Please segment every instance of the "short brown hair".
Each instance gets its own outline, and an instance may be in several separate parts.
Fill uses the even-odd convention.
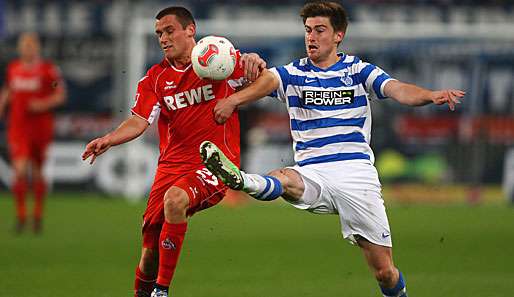
[[[348,25],[348,19],[347,14],[344,8],[339,3],[333,2],[320,1],[316,1],[305,4],[302,9],[300,15],[303,20],[304,25],[307,18],[312,17],[316,17],[320,16],[325,17],[329,17],[331,24],[335,31],[345,33]]]
[[[176,6],[171,6],[161,10],[156,16],[156,20],[160,20],[162,18],[167,15],[176,15],[178,21],[182,26],[184,30],[188,25],[192,24],[196,25],[193,17],[190,11],[184,7]]]

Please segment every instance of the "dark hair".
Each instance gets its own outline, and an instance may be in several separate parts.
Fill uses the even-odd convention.
[[[300,15],[303,20],[304,25],[307,18],[320,16],[325,17],[329,17],[331,24],[335,31],[340,31],[345,33],[348,25],[348,19],[347,14],[344,8],[339,3],[333,2],[318,1],[305,4],[302,9]]]
[[[190,11],[187,9],[183,7],[177,6],[170,6],[159,11],[155,18],[159,20],[165,16],[170,15],[176,15],[178,21],[182,26],[184,30],[188,25],[192,24],[196,25],[193,17]]]

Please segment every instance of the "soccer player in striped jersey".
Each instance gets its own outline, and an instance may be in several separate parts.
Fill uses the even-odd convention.
[[[378,99],[391,98],[405,105],[418,106],[432,103],[438,105],[447,104],[452,111],[464,95],[463,91],[453,89],[433,91],[395,80],[377,66],[363,61],[356,57],[336,52],[345,35],[347,24],[347,16],[342,6],[333,2],[315,2],[306,4],[301,12],[305,29],[305,44],[308,57],[266,71],[249,87],[218,102],[214,111],[217,122],[223,123],[237,106],[259,99],[271,93],[287,105],[290,121],[296,165],[274,171],[264,176],[242,172],[224,156],[223,152],[210,142],[206,141],[200,147],[201,156],[208,169],[233,189],[245,191],[258,200],[269,201],[281,196],[295,207],[315,213],[339,213],[343,237],[360,247],[380,287],[383,296],[406,297],[407,293],[404,278],[393,262],[391,233],[381,193],[381,186],[374,164],[374,155],[370,147],[371,129],[371,113],[368,94],[373,93]]]

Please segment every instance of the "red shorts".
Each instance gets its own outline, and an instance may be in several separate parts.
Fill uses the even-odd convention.
[[[213,206],[219,203],[223,198],[227,190],[226,186],[203,166],[188,174],[176,175],[157,170],[156,175],[150,193],[146,210],[143,216],[143,224],[142,228],[143,238],[143,247],[153,249],[159,247],[159,238],[164,220],[164,196],[166,192],[170,187],[175,186],[180,188],[187,192],[189,199],[189,207],[186,215],[192,216],[194,213]]]
[[[46,155],[48,147],[52,140],[52,136],[46,137],[33,137],[10,131],[8,133],[8,147],[10,155],[11,160],[23,159],[23,158],[31,160],[37,164],[42,165],[46,159]]]

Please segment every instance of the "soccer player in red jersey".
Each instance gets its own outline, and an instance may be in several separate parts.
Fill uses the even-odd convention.
[[[210,140],[225,150],[233,162],[239,165],[239,122],[237,113],[233,113],[224,125],[216,124],[212,110],[219,100],[231,94],[247,80],[252,81],[258,76],[260,70],[265,68],[265,62],[255,54],[237,54],[238,61],[233,74],[224,81],[209,81],[200,79],[194,72],[191,65],[191,52],[196,43],[194,38],[196,30],[195,22],[190,12],[184,7],[167,7],[156,15],[155,32],[165,57],[160,63],[153,66],[139,82],[131,117],[126,120],[114,131],[92,141],[87,145],[82,157],[85,160],[91,157],[91,163],[101,154],[113,146],[127,142],[141,135],[153,121],[157,120],[160,142],[160,154],[157,170],[143,218],[143,245],[141,258],[136,270],[135,286],[135,297],[146,296],[159,297],[168,296],[169,286],[173,276],[187,228],[187,218],[197,212],[217,204],[223,197],[227,188],[203,166],[198,153],[198,147],[203,140]]]
[[[26,223],[26,216],[25,199],[29,186],[27,179],[30,168],[31,184],[35,199],[33,232],[39,233],[42,228],[43,204],[46,193],[46,184],[42,170],[45,161],[47,148],[53,138],[53,109],[65,103],[65,91],[63,82],[58,69],[52,62],[43,60],[40,55],[40,42],[36,33],[25,33],[20,35],[18,42],[19,58],[11,62],[7,67],[6,80],[0,92],[0,117],[1,119],[8,104],[9,108],[7,128],[8,147],[14,171],[14,177],[12,188],[16,203],[17,221],[15,229],[17,233],[22,232]]]

